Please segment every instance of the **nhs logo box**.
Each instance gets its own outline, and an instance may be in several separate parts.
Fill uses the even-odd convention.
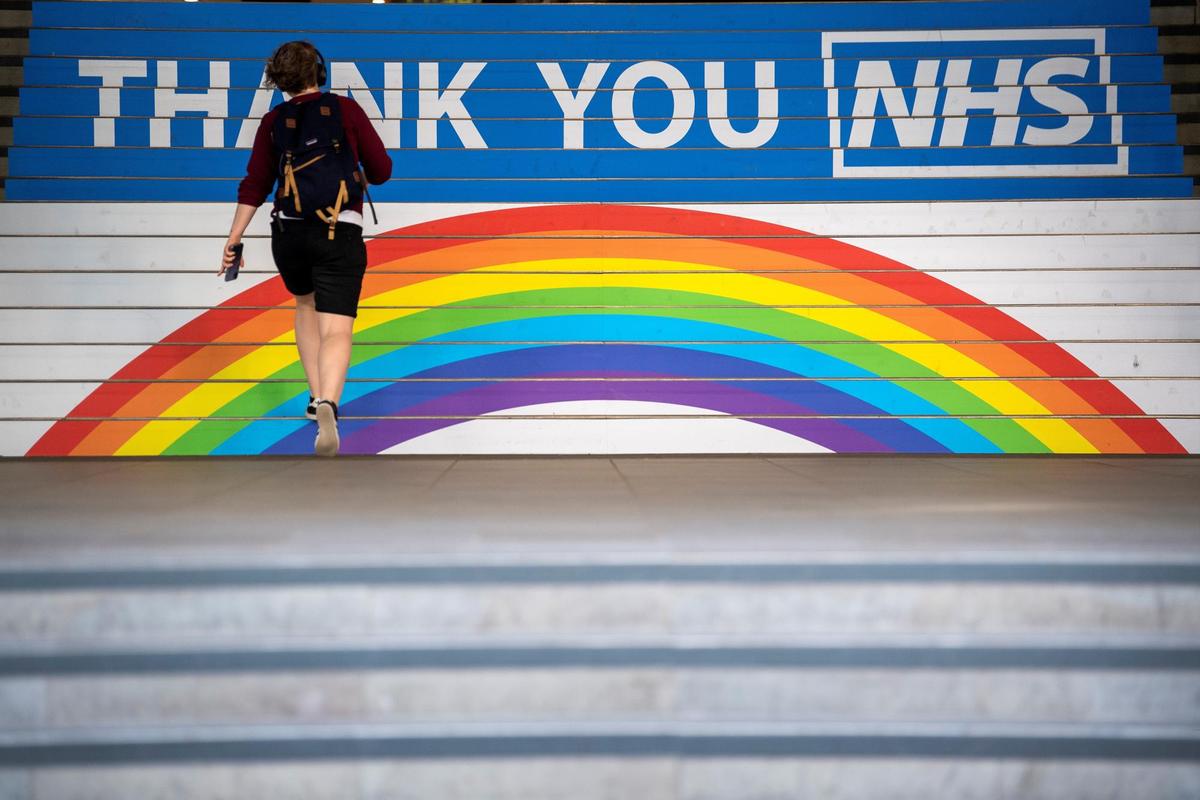
[[[822,34],[825,83],[828,91],[829,136],[834,177],[958,177],[1128,175],[1130,170],[1128,147],[1123,145],[1117,86],[1111,82],[1111,59],[1105,52],[1105,29],[1035,29],[832,32]]]
[[[988,200],[1190,196],[1157,43],[1145,0],[975,0],[968,2],[611,5],[201,4],[37,2],[10,156],[10,200],[226,201],[234,198],[261,115],[285,98],[264,83],[263,62],[280,42],[303,37],[317,44],[330,64],[328,90],[353,97],[372,119],[395,164],[394,178],[375,194],[383,202],[771,202]]]

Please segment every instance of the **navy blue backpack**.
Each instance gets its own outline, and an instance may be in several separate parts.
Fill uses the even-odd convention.
[[[339,212],[348,205],[360,203],[366,192],[366,181],[345,136],[338,96],[325,92],[316,100],[298,104],[286,102],[278,106],[272,133],[274,142],[281,153],[278,168],[278,183],[272,216],[277,219],[282,214],[329,225],[329,239],[333,240]]]

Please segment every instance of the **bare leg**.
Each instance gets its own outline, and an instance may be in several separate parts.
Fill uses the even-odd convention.
[[[354,318],[346,315],[321,312],[317,312],[320,334],[320,348],[318,362],[320,381],[318,397],[339,403],[350,361]]]
[[[295,331],[297,347],[311,396],[320,397],[320,375],[318,363],[320,348],[320,332],[315,304],[315,293],[295,297],[296,306],[295,315]]]

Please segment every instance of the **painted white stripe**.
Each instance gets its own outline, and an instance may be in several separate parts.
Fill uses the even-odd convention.
[[[1022,41],[1067,40],[1076,39],[1093,41],[1093,53],[1104,54],[1105,28],[1063,28],[969,29],[895,30],[839,31],[822,33],[822,53],[825,58],[836,57],[831,48],[842,43],[912,42],[929,43],[939,43],[949,41],[994,41],[1013,40]]]
[[[1100,344],[1070,344],[1064,348],[1100,376],[1135,375],[1149,377],[1161,377],[1179,375],[1200,375],[1200,344],[1149,344],[1145,343],[1125,344],[1115,342]]]
[[[1200,308],[1193,307],[1132,307],[1110,308],[1089,307],[1073,308],[1009,308],[1004,311],[1048,340],[1069,339],[1104,340],[1121,339],[1200,339]]]
[[[77,347],[49,346],[0,346],[0,380],[106,380],[146,349],[138,346],[102,345],[86,345]],[[5,391],[0,387],[0,395]]]
[[[547,454],[566,452],[615,454],[653,451],[686,453],[829,452],[826,448],[791,435],[740,419],[724,418],[716,412],[671,404],[634,401],[574,401],[533,405],[501,412],[507,414],[710,414],[714,419],[648,420],[474,420],[426,434],[384,451],[390,453],[452,454],[457,453],[492,454],[510,453]],[[647,448],[647,442],[655,442],[653,448]]]
[[[1200,234],[1125,235],[1030,236],[930,238],[920,237],[894,238],[844,238],[843,242],[892,258],[919,269],[1023,268],[1052,267],[1200,267]]]
[[[840,149],[834,150],[834,177],[861,178],[911,178],[956,177],[979,178],[992,177],[1065,177],[1104,176],[1123,176],[1128,174],[1128,147],[1120,147],[1115,162],[1087,164],[1081,163],[1049,164],[939,165],[857,166],[844,164],[844,151]]]

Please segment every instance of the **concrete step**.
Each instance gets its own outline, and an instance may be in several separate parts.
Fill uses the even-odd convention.
[[[716,722],[838,721],[868,724],[943,721],[1116,724],[1191,724],[1200,719],[1200,665],[1186,665],[1160,657],[1158,667],[952,668],[913,667],[900,657],[887,666],[709,667],[685,664],[676,667],[592,666],[502,668],[480,667],[297,671],[295,666],[266,671],[109,673],[11,676],[0,679],[0,728],[36,741],[39,731],[68,729],[223,725],[443,722],[669,722],[678,720]]]
[[[188,560],[237,565],[265,559],[335,563],[400,563],[417,558],[520,557],[552,552],[587,559],[613,556],[673,559],[735,551],[755,553],[756,561],[793,561],[814,557],[929,559],[1009,556],[1013,559],[1085,555],[1090,562],[1110,555],[1135,559],[1198,551],[1196,486],[1200,461],[1183,459],[913,458],[904,461],[857,457],[845,460],[791,457],[765,459],[697,458],[527,459],[515,473],[512,460],[428,458],[341,460],[334,475],[312,459],[204,461],[148,459],[0,461],[6,516],[0,535],[5,564],[138,564]],[[86,507],[65,502],[49,490],[67,480],[88,493]],[[324,514],[343,514],[353,507],[353,522],[332,533]],[[314,507],[314,487],[324,493]]]
[[[747,798],[804,797],[871,798],[981,797],[994,798],[1192,798],[1200,787],[1196,728],[1171,726],[1157,728],[943,724],[872,726],[830,724],[673,724],[552,725],[547,724],[259,727],[72,731],[44,735],[33,745],[0,737],[0,768],[13,798],[202,798],[231,797],[370,798],[422,797]],[[298,758],[322,760],[286,777]]]
[[[991,576],[969,565],[749,565],[730,573],[730,564],[710,572],[666,565],[618,565],[588,569],[478,570],[469,566],[377,574],[352,568],[332,577],[345,583],[304,583],[305,573],[291,575],[294,585],[270,585],[267,571],[248,575],[261,585],[223,585],[221,573],[212,585],[174,588],[131,586],[121,578],[112,588],[14,588],[12,572],[0,608],[0,648],[51,645],[58,648],[132,646],[153,648],[164,642],[350,640],[359,637],[475,637],[484,642],[526,637],[643,637],[652,641],[681,636],[772,639],[787,636],[972,635],[1121,637],[1131,635],[1200,636],[1200,592],[1187,565],[1140,565],[1122,582],[1104,581],[1104,565],[1062,566],[1047,574],[1044,565],[991,565]],[[154,570],[132,573],[132,581],[155,580]],[[205,571],[187,573],[203,581]],[[182,581],[180,572],[165,573]]]
[[[288,515],[319,482],[310,465],[255,461],[192,465],[85,462],[77,468],[99,478],[70,485],[97,496],[85,514],[62,515],[46,474],[62,464],[27,464],[7,482],[10,525],[0,528],[0,798],[20,800],[474,798],[850,799],[1191,798],[1200,796],[1200,560],[1191,505],[1163,522],[1151,513],[1176,497],[1194,498],[1192,461],[969,461],[936,474],[934,462],[915,459],[889,471],[894,498],[879,507],[885,481],[863,478],[864,461],[825,460],[733,468],[730,461],[540,461],[523,465],[518,481],[535,495],[515,504],[513,462],[392,462],[338,478],[339,495],[355,509],[355,527],[331,538],[326,521]],[[611,492],[589,494],[603,469],[673,510],[622,516]],[[241,506],[223,489],[220,520],[204,516],[221,481],[257,486]],[[422,512],[402,487],[434,485],[449,496]],[[841,479],[851,494],[821,519],[807,516]],[[1013,481],[1002,501],[963,490],[978,478],[992,490]],[[1136,511],[1112,503],[1139,473]],[[803,495],[792,478],[800,469],[825,482]],[[260,522],[263,496],[282,509],[269,526]],[[535,516],[541,492],[553,495],[553,510]],[[785,499],[767,503],[764,479]],[[937,479],[936,497],[913,493]]]
[[[960,759],[954,760],[903,757],[843,758],[828,756],[758,758],[571,757],[512,760],[486,756],[472,758],[343,760],[339,761],[74,767],[68,766],[0,770],[0,797],[10,800],[213,800],[283,798],[290,800],[539,800],[725,800],[778,800],[782,798],[833,798],[840,800],[925,800],[929,798],[983,798],[1005,800],[1191,800],[1200,795],[1200,771],[1190,763],[1148,761],[1104,763],[1091,760]]]

